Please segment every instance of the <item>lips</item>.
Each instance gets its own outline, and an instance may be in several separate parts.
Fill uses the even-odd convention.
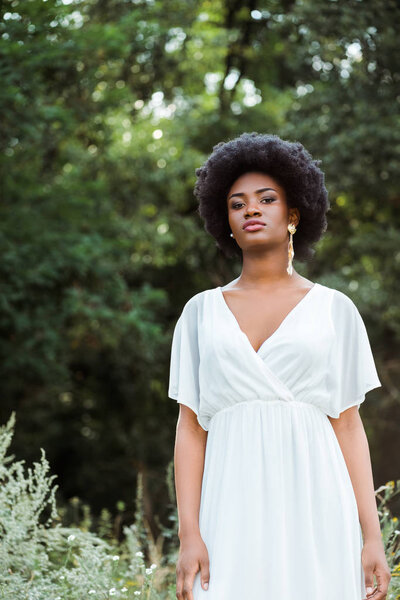
[[[248,221],[243,225],[243,230],[254,231],[262,228],[266,224],[262,221],[253,219]]]

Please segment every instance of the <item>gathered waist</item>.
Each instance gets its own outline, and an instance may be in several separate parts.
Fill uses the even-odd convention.
[[[251,404],[261,404],[270,406],[275,404],[284,406],[309,410],[319,413],[322,415],[326,416],[322,409],[315,405],[304,401],[295,400],[295,399],[288,400],[284,398],[266,398],[257,396],[252,398],[241,401],[238,401],[228,406],[224,407],[219,410],[211,417],[210,422],[218,415],[235,409],[241,406],[245,406]]]

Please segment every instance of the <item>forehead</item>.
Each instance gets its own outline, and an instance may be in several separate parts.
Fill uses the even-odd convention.
[[[245,194],[252,193],[261,188],[271,188],[279,193],[283,194],[284,192],[283,188],[281,187],[276,179],[266,173],[254,171],[249,171],[238,177],[233,183],[228,191],[228,197],[233,193],[243,193]]]

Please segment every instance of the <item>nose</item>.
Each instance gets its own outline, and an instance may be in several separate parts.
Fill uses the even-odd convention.
[[[261,215],[261,211],[260,210],[256,204],[250,203],[247,207],[246,212],[246,216],[247,214],[252,216],[257,215]],[[256,202],[255,200],[254,202]]]

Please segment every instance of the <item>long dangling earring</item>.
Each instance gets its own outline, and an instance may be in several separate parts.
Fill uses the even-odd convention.
[[[291,223],[288,225],[288,229],[290,233],[290,237],[288,249],[288,262],[287,273],[292,276],[293,270],[292,263],[294,255],[293,240],[293,235],[296,231],[295,223]]]

